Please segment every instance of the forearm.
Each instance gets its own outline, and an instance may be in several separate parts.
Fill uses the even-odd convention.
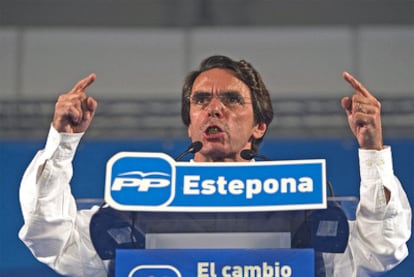
[[[406,243],[410,236],[411,232],[411,210],[405,193],[399,181],[394,175],[392,163],[391,151],[389,147],[381,151],[361,150],[359,151],[361,175],[360,202],[357,210],[356,235],[356,241],[359,246],[360,251],[358,257],[360,259],[364,259],[379,270],[389,270],[403,260],[408,254]],[[387,190],[389,194],[387,200]]]
[[[39,215],[49,217],[61,217],[74,216],[73,211],[76,211],[69,183],[72,176],[72,160],[75,154],[76,149],[82,134],[67,136],[58,133],[51,127],[45,149],[38,152],[26,170],[22,179],[20,189],[20,202],[25,220],[30,218],[33,215]]]
[[[82,256],[80,252],[81,244],[85,244],[89,238],[85,239],[88,235],[88,219],[82,220],[84,226],[80,226],[75,200],[71,193],[69,182],[72,176],[72,160],[79,142],[81,135],[65,135],[59,134],[51,127],[45,149],[38,152],[26,171],[21,182],[20,193],[20,201],[24,219],[24,224],[20,231],[19,236],[32,252],[37,259],[63,274],[67,274],[72,270],[79,272],[73,276],[83,276],[81,268]]]

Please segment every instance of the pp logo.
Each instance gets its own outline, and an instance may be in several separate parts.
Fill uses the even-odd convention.
[[[170,265],[141,265],[136,267],[129,273],[128,277],[182,277],[181,273],[174,267]]]
[[[109,191],[111,199],[120,205],[148,206],[158,206],[167,204],[174,195],[174,177],[175,171],[169,160],[161,157],[143,153],[119,153],[108,162],[107,169],[107,182],[111,182],[107,186],[107,194]]]

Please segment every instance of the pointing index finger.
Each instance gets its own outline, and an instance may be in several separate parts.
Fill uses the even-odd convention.
[[[342,76],[356,91],[367,97],[372,96],[372,95],[357,79],[353,76],[347,72],[343,72]]]
[[[74,93],[81,91],[82,91],[88,87],[89,85],[93,83],[96,78],[96,74],[94,73],[91,74],[78,82],[73,88],[72,91]]]

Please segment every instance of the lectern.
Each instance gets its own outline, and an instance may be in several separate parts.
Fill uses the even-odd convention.
[[[107,168],[104,204],[92,218],[90,228],[92,241],[101,259],[115,260],[115,276],[167,276],[198,277],[237,276],[243,277],[260,276],[323,276],[323,263],[319,256],[321,252],[342,253],[346,247],[349,232],[348,221],[353,219],[357,200],[351,197],[327,197],[324,160],[313,160],[241,163],[204,163],[176,162],[166,155],[158,153],[134,153],[124,152],[116,155],[108,161]]]

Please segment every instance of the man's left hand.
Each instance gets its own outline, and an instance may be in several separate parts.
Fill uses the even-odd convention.
[[[352,87],[355,91],[351,97],[346,97],[342,98],[341,103],[342,106],[346,112],[349,125],[359,144],[360,148],[365,149],[372,149],[379,150],[383,149],[383,144],[381,120],[380,111],[381,113],[381,104],[359,81],[347,72],[343,72],[343,77]]]

